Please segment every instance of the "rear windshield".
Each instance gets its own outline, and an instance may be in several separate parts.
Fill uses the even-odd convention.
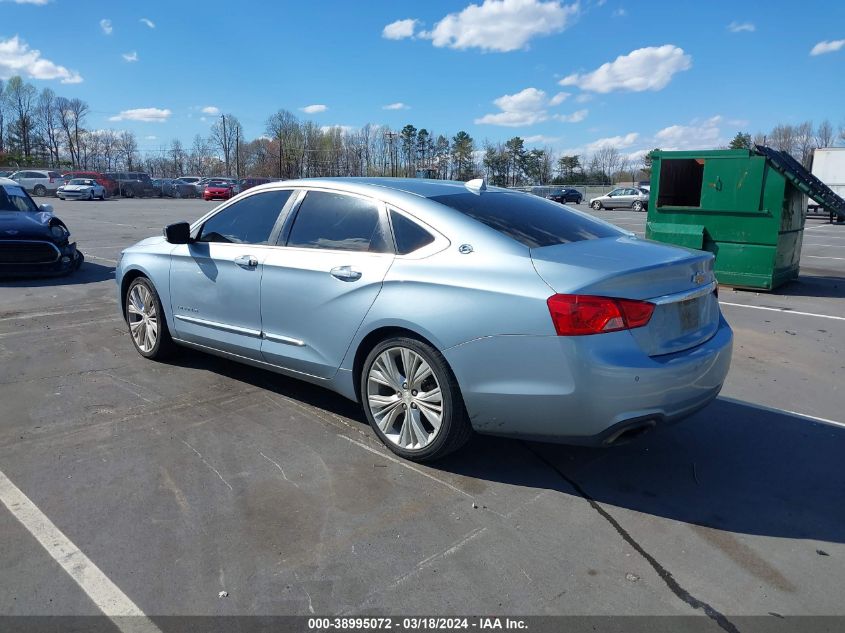
[[[515,193],[486,192],[480,195],[468,192],[431,197],[432,200],[456,210],[492,228],[530,248],[535,248],[592,239],[625,235],[623,231],[583,214],[537,196]]]
[[[29,196],[25,192],[22,187],[10,185],[0,185],[0,211],[22,211],[37,212],[38,208]]]

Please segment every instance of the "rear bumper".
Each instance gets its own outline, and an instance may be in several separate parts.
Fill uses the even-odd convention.
[[[472,425],[477,432],[575,444],[600,445],[629,428],[647,423],[659,426],[681,420],[705,406],[717,396],[728,373],[732,350],[732,330],[722,318],[713,338],[692,349],[657,357],[646,356],[628,331],[582,337],[528,336],[501,336],[482,338],[443,351],[458,380]]]

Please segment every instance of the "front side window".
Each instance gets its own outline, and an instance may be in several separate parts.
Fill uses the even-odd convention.
[[[206,221],[196,241],[253,244],[268,244],[273,228],[284,205],[292,193],[289,189],[262,193],[245,198],[232,204]]]
[[[384,231],[379,206],[376,202],[348,195],[316,191],[309,191],[301,204],[286,244],[293,247],[381,253],[390,251]]]

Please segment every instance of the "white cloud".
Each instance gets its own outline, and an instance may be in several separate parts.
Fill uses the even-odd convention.
[[[172,113],[170,109],[148,108],[138,108],[121,111],[119,114],[109,118],[110,121],[121,121],[126,120],[146,122],[164,122],[168,120]]]
[[[321,104],[314,104],[308,105],[299,109],[302,111],[309,114],[320,113],[324,112],[328,110],[328,106]]]
[[[420,32],[418,36],[431,39],[434,46],[460,49],[478,48],[487,51],[507,52],[524,48],[535,37],[563,31],[579,12],[579,4],[564,5],[561,1],[527,0],[484,0],[481,5],[471,4],[458,13],[449,14],[436,23],[431,31]]]
[[[637,49],[626,55],[621,55],[612,62],[605,63],[594,71],[583,74],[571,74],[558,82],[564,86],[577,86],[586,91],[601,93],[608,93],[616,90],[633,91],[637,92],[649,90],[656,91],[663,89],[677,72],[688,70],[691,66],[691,56],[684,53],[683,49],[669,44],[658,47],[649,47]]]
[[[560,121],[568,123],[577,123],[583,121],[587,116],[589,111],[586,109],[582,109],[572,113],[568,115],[563,115],[559,114],[553,115],[553,118]]]
[[[606,147],[614,147],[618,149],[629,147],[635,143],[640,136],[639,133],[633,132],[624,135],[601,138],[589,143],[585,147],[586,151],[591,152],[591,153]]]
[[[155,23],[151,20],[147,18],[141,18],[139,21],[144,24],[151,29],[153,29],[156,27]]]
[[[810,53],[811,56],[817,56],[823,54],[835,52],[841,50],[845,44],[845,39],[840,40],[826,41],[819,41],[812,49]]]
[[[220,114],[220,109],[215,106],[206,106],[200,109],[203,114],[214,116]]]
[[[623,17],[627,15],[627,13],[626,9],[620,7],[612,12],[611,16],[615,18],[619,17]]]
[[[17,4],[28,4],[42,6],[47,4],[52,0],[0,0],[0,2],[13,2]]]
[[[26,74],[28,78],[47,80],[59,79],[63,84],[72,84],[81,83],[83,79],[79,73],[66,68],[42,57],[39,50],[29,48],[28,44],[16,35],[6,40],[0,39],[0,78],[4,79],[19,74]]]
[[[157,136],[153,135],[144,136],[145,140],[157,140]]]
[[[405,110],[411,108],[407,104],[400,102],[396,102],[386,105],[382,106],[382,110]]]
[[[559,92],[553,96],[549,101],[549,105],[554,106],[558,105],[567,99],[570,95],[570,93],[564,92]]]
[[[593,99],[593,95],[589,93],[582,93],[578,95],[577,95],[575,99],[577,103],[585,103],[590,101]]]
[[[404,19],[400,20],[397,20],[387,25],[383,28],[382,35],[383,38],[394,40],[398,40],[413,37],[416,28],[417,20],[413,19]]]
[[[343,133],[351,133],[357,130],[354,126],[344,125],[330,125],[328,126],[321,126],[321,131],[325,133],[330,132],[335,130],[339,130]]]
[[[102,30],[106,35],[111,35],[113,31],[113,28],[111,20],[103,18],[105,19],[101,19],[99,23]]]
[[[123,59],[127,62],[132,63],[137,62],[139,59],[138,55],[136,51],[131,52],[122,54]]]
[[[560,140],[559,137],[551,137],[540,134],[538,135],[527,136],[523,139],[525,143],[545,145],[551,144],[556,142]]]
[[[752,32],[756,31],[756,27],[753,23],[747,22],[741,23],[734,21],[727,26],[728,30],[733,33],[748,32]]]
[[[719,125],[724,119],[718,115],[702,121],[694,120],[688,125],[672,125],[659,130],[655,135],[653,145],[662,149],[673,150],[712,149],[724,143]]]
[[[487,114],[474,120],[475,124],[485,124],[509,127],[522,127],[545,121],[551,118],[566,122],[577,122],[583,120],[587,113],[586,109],[569,115],[549,115],[548,108],[559,105],[568,97],[568,93],[558,93],[549,99],[544,91],[533,87],[529,87],[515,94],[502,96],[492,101],[502,112]]]

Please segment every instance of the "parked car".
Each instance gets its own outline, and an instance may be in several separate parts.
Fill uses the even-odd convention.
[[[262,184],[266,184],[274,181],[269,178],[254,177],[242,178],[238,183],[239,185],[239,193],[247,190],[253,187]]]
[[[129,198],[138,197],[151,197],[156,195],[150,176],[142,172],[109,172],[104,174],[117,182],[119,195]]]
[[[56,194],[58,198],[63,200],[68,199],[103,200],[107,197],[106,189],[96,181],[92,179],[80,178],[71,179],[71,180],[57,189]]]
[[[564,188],[552,192],[545,197],[548,199],[560,203],[572,202],[578,204],[582,203],[583,194],[576,189],[568,188]]]
[[[44,204],[39,207],[18,182],[0,176],[0,276],[16,277],[67,274],[79,268],[83,261],[83,254],[76,249],[76,243],[70,241],[70,232],[64,222],[55,216],[50,205]]]
[[[196,191],[193,184],[189,184],[178,179],[153,179],[152,182],[154,190],[159,197],[185,198],[192,197],[196,197]]]
[[[236,195],[235,188],[235,184],[232,180],[214,179],[206,183],[203,193],[203,199],[207,201],[218,199],[227,200]]]
[[[615,189],[604,195],[590,199],[590,205],[593,209],[598,210],[604,208],[609,210],[623,207],[632,209],[637,212],[642,211],[647,209],[649,197],[649,193],[643,189],[631,187],[624,188],[620,187]]]
[[[415,461],[434,460],[460,447],[475,432],[606,446],[686,417],[716,398],[728,372],[733,336],[719,309],[711,254],[639,239],[609,224],[534,195],[469,183],[400,179],[299,179],[259,186],[214,209],[191,225],[183,222],[165,226],[164,236],[150,238],[124,250],[116,271],[117,288],[133,345],[142,356],[156,360],[184,345],[316,383],[360,402],[377,436],[396,454]]]
[[[62,173],[61,179],[65,184],[75,178],[86,178],[94,180],[105,188],[106,192],[106,197],[110,197],[118,194],[118,185],[116,181],[99,172],[91,171],[70,171]]]
[[[180,176],[176,180],[195,186],[201,179],[201,177],[191,176]]]
[[[21,184],[27,192],[39,197],[54,194],[61,183],[61,173],[49,170],[36,170],[28,169],[14,172],[9,178]]]

